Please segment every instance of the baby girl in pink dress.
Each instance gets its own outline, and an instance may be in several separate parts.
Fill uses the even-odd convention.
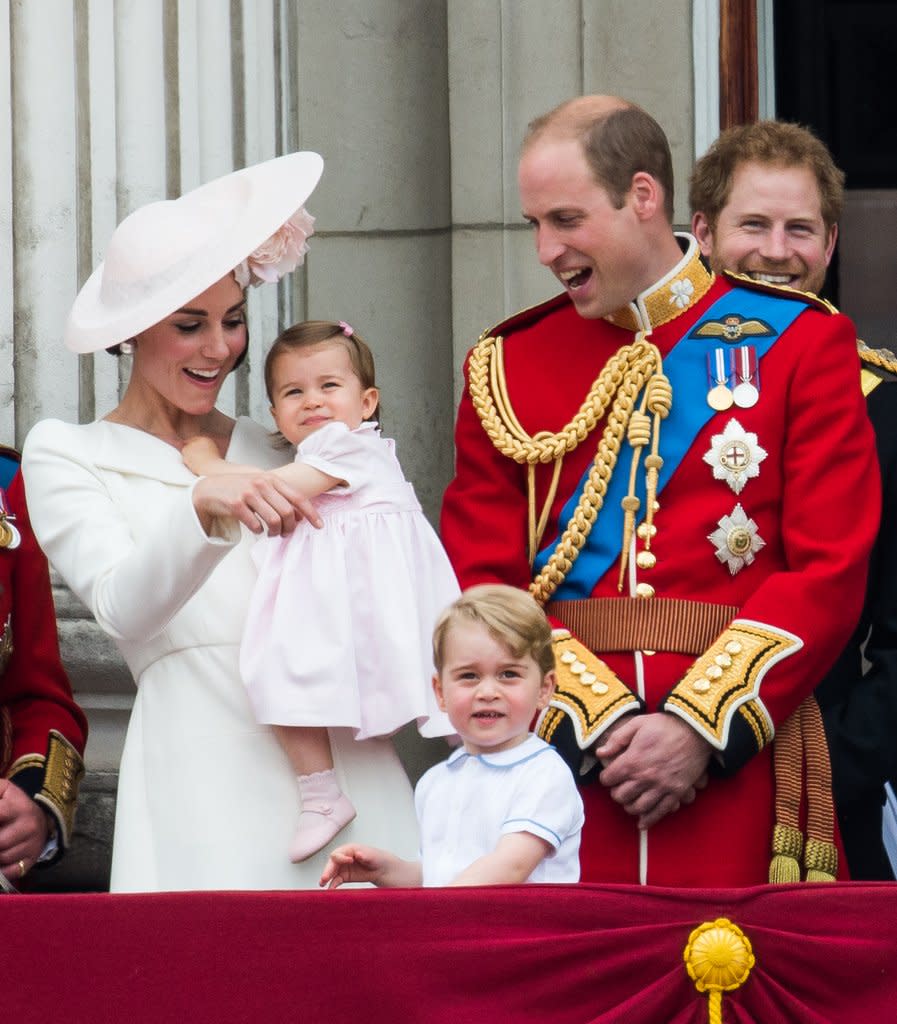
[[[292,861],[304,860],[327,844],[356,814],[335,773],[327,727],[353,728],[357,739],[389,735],[413,719],[423,736],[447,736],[455,732],[432,694],[432,628],[439,614],[460,592],[452,568],[396,458],[393,441],[382,437],[376,419],[380,407],[372,354],[365,343],[345,322],[309,321],[291,327],[276,340],[266,359],[265,378],[272,414],[282,436],[297,447],[296,461],[275,472],[296,488],[313,497],[323,524],[320,530],[303,521],[291,535],[262,537],[253,552],[259,571],[241,647],[241,671],[257,720],[272,726],[297,775],[302,806],[298,830],[289,851]],[[203,437],[184,446],[184,461],[198,476],[235,471]]]

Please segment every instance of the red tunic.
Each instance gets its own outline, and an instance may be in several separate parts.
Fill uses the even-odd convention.
[[[692,441],[660,497],[652,548],[658,562],[649,571],[630,565],[622,595],[618,592],[619,558],[594,584],[591,596],[633,599],[637,583],[649,583],[659,597],[691,599],[738,607],[737,620],[757,623],[793,640],[785,656],[767,666],[758,689],[740,708],[728,709],[715,745],[728,776],[714,777],[692,805],[669,816],[641,837],[634,822],[597,782],[583,787],[586,816],[581,851],[583,881],[702,886],[759,884],[768,881],[774,797],[770,735],[812,690],[848,640],[861,608],[867,560],[877,528],[879,504],[874,443],[858,382],[855,334],[850,320],[810,304],[778,338],[761,363],[760,399],[755,406],[714,413]],[[527,587],[533,575],[527,559],[527,469],[498,451],[486,433],[466,390],[456,427],[456,476],[445,494],[441,536],[463,587],[489,580]],[[517,317],[491,332],[503,336],[507,392],[515,414],[530,436],[541,430],[557,432],[571,419],[609,358],[634,339],[632,332],[602,320],[583,320],[562,296]],[[650,711],[669,710],[695,658],[681,653],[606,653],[595,651]],[[717,479],[704,457],[733,418],[766,452],[758,471],[736,494],[725,479]],[[764,545],[733,575],[708,538],[740,503]],[[557,537],[560,512],[592,462],[601,424],[565,458],[543,543]],[[654,329],[649,338],[664,356],[733,284],[720,278],[697,301]],[[537,496],[546,494],[552,466],[537,466]],[[624,442],[617,473],[629,474],[630,455]],[[677,712],[704,733],[698,721],[679,705]],[[664,454],[664,425],[661,429],[660,454]]]
[[[87,733],[86,719],[73,699],[68,678],[60,660],[55,613],[47,562],[35,539],[28,518],[22,480],[14,451],[0,450],[0,470],[15,474],[3,491],[10,522],[20,537],[19,545],[0,548],[0,630],[3,634],[0,685],[3,733],[0,739],[0,770],[54,815],[59,826],[61,846],[68,844],[78,785],[83,772],[82,755]]]

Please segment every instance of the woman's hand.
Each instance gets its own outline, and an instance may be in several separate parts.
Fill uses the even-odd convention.
[[[255,534],[264,532],[271,536],[289,535],[304,518],[316,528],[321,526],[321,520],[311,500],[271,471],[248,471],[205,477],[199,480],[193,489],[193,503],[204,530],[211,535],[215,518],[235,518]]]

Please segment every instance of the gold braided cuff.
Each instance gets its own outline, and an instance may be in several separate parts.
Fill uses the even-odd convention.
[[[802,648],[803,643],[796,635],[748,620],[735,620],[694,664],[665,700],[663,709],[678,715],[692,726],[718,750],[726,749],[734,714],[738,712],[752,730],[759,751],[770,742],[774,734],[773,723],[759,696],[761,683],[767,671],[778,661],[795,653]]]
[[[611,670],[608,666],[565,630],[554,630],[553,645],[556,663],[557,685],[550,704],[539,723],[539,735],[548,742],[561,719],[558,712],[566,714],[572,722],[577,742],[582,751],[591,748],[606,728],[624,714],[640,710],[641,702]]]
[[[771,720],[761,700],[747,702],[738,707],[736,712],[747,725],[751,731],[758,752],[766,747],[772,740],[774,736],[774,731]]]
[[[53,815],[59,826],[60,843],[63,848],[67,848],[71,839],[79,785],[84,773],[83,760],[75,747],[56,730],[51,730],[49,735],[48,750],[45,762],[42,789],[33,798]]]

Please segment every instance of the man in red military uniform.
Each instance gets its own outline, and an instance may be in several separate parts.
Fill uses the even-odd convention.
[[[815,878],[838,873],[833,836],[816,835],[803,851],[790,822],[774,827],[776,799],[771,740],[807,697],[846,641],[861,610],[866,562],[877,528],[879,503],[871,434],[858,387],[855,334],[849,321],[815,300],[706,271],[693,238],[672,233],[672,162],[662,129],[641,109],[613,97],[581,97],[531,124],[519,167],[523,213],[534,229],[538,257],[564,286],[564,294],[505,322],[483,336],[470,355],[456,434],[456,476],[445,495],[441,535],[463,586],[493,579],[530,588],[559,626],[556,641],[560,686],[539,730],[567,753],[582,776],[586,818],[581,848],[582,880],[702,886],[760,884],[770,879],[770,854]],[[786,811],[802,797],[800,742],[796,762],[783,774]]]
[[[863,614],[849,642],[816,690],[830,749],[834,797],[852,880],[893,880],[894,875],[882,842],[882,811],[885,781],[897,778],[897,536],[897,360],[890,350],[872,350],[860,342],[861,385],[874,431],[882,484],[881,528],[872,555]],[[717,270],[728,268],[805,291],[821,293],[835,246],[843,200],[844,177],[824,144],[806,128],[786,122],[762,121],[726,129],[694,167],[690,185],[693,231],[710,266]]]
[[[55,616],[47,564],[30,528],[17,452],[0,447],[0,872],[15,885],[36,863],[49,863],[62,853],[70,840],[78,786],[83,773],[82,757],[87,733],[85,717],[73,700],[69,682],[60,660]]]

